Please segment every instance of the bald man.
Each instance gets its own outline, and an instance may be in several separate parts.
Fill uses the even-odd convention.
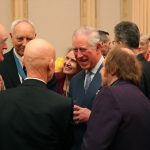
[[[27,71],[27,77],[25,81],[20,85],[16,88],[14,88],[4,91],[0,95],[0,150],[11,150],[9,149],[21,150],[69,150],[71,145],[72,131],[72,125],[71,127],[72,119],[72,115],[73,111],[72,103],[71,99],[61,96],[47,89],[46,83],[51,79],[54,71],[55,51],[52,45],[46,41],[42,39],[34,39],[29,42],[26,46],[24,53],[23,63],[26,67]]]

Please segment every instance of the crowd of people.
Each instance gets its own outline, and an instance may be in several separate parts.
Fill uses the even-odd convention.
[[[12,22],[10,37],[12,41],[12,48],[4,55],[4,51],[8,49],[6,42],[8,38],[8,34],[4,26],[0,23],[0,121],[0,150],[8,150],[12,149],[17,150],[87,150],[150,150],[150,54],[150,36],[141,33],[138,27],[135,23],[128,21],[122,21],[115,25],[114,30],[114,39],[112,41],[108,32],[91,27],[85,26],[79,28],[75,30],[72,36],[72,45],[66,52],[62,66],[58,73],[55,69],[56,51],[52,44],[44,39],[36,38],[36,30],[33,23],[29,20],[25,19],[19,19]]]

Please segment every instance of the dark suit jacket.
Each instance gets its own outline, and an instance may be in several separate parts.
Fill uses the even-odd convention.
[[[12,48],[9,52],[4,55],[4,61],[0,63],[0,74],[1,74],[5,84],[6,89],[16,87],[20,84],[21,84],[20,79],[18,73],[17,67],[15,61],[13,53],[13,49]]]
[[[55,91],[60,94],[63,95],[65,95],[65,93],[63,89],[65,81],[66,75],[61,72],[56,72],[54,75],[56,79],[56,87]]]
[[[104,87],[101,89],[93,103],[92,112],[88,124],[87,130],[85,136],[83,140],[82,150],[150,150],[150,102],[137,87],[127,82],[123,81],[119,81],[116,85],[109,87]]]
[[[150,62],[146,61],[146,60],[143,54],[140,54],[136,57],[141,61],[142,65],[142,77],[140,87],[144,94],[150,99]]]
[[[101,66],[100,66],[91,83],[86,93],[85,92],[84,88],[85,70],[80,71],[80,72],[71,79],[70,86],[69,95],[73,100],[75,104],[80,106],[83,107],[87,107],[85,108],[91,109],[92,108],[92,104],[94,99],[96,95],[96,93],[100,87],[101,83],[101,77],[99,73]],[[80,150],[81,145],[84,133],[85,133],[86,128],[87,124],[85,123],[81,123],[77,125],[74,125],[74,145],[72,149],[73,150]]]
[[[72,103],[71,99],[62,96],[49,90],[44,83],[38,80],[30,79],[23,81],[25,82],[17,87],[18,88],[9,89],[0,93],[0,150],[69,150],[71,143],[71,136],[72,136],[71,132],[72,114],[73,110]]]

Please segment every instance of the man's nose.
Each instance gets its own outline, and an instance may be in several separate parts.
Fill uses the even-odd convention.
[[[26,45],[28,42],[28,41],[25,37],[23,40],[23,45],[26,46]]]
[[[83,56],[82,52],[79,50],[76,52],[76,57],[79,58]]]

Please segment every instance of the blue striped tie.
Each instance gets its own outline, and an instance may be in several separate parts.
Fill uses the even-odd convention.
[[[91,76],[92,72],[88,71],[86,74],[85,89],[85,93],[86,92],[91,82]]]

